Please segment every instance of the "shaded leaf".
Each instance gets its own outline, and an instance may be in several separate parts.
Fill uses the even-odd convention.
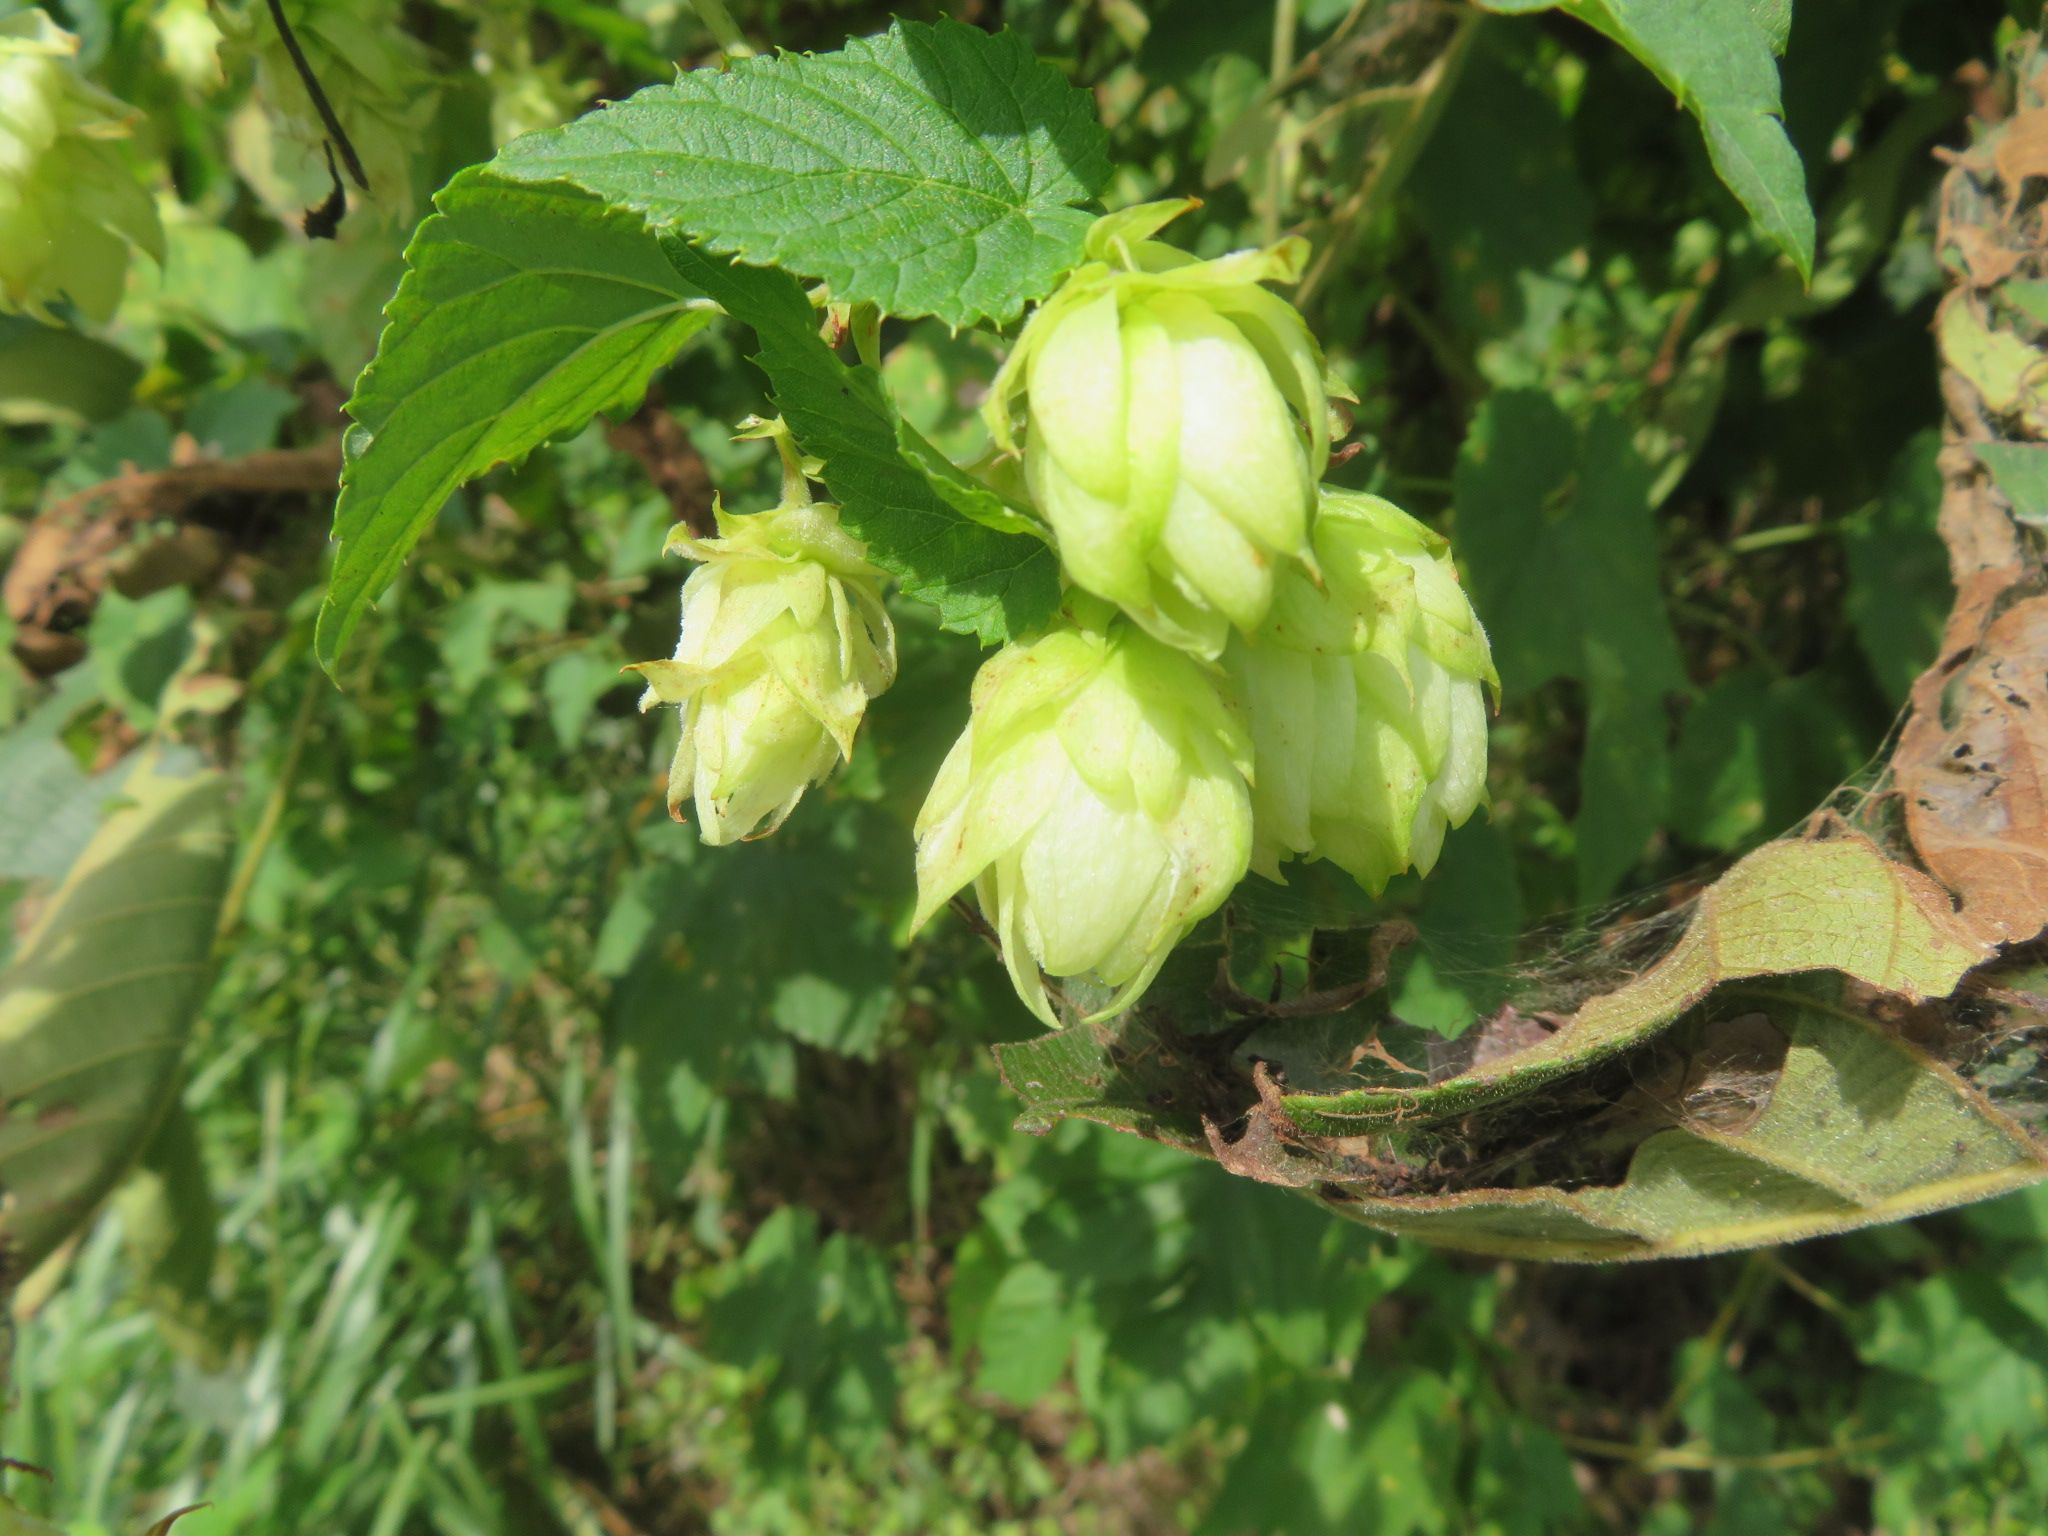
[[[1947,554],[1935,529],[1942,481],[1937,466],[1940,443],[1937,433],[1917,434],[1900,452],[1888,473],[1882,498],[1843,532],[1851,586],[1844,601],[1859,643],[1890,698],[1903,701],[1916,678],[1939,653],[1943,619],[1954,597]]]
[[[219,1369],[226,1330],[211,1291],[217,1248],[218,1213],[192,1117],[181,1104],[173,1102],[135,1168],[112,1196],[112,1207],[118,1212],[129,1268],[139,1296],[155,1314],[166,1337],[183,1352],[209,1368]]]
[[[1545,395],[1520,389],[1493,394],[1480,409],[1459,454],[1455,482],[1457,548],[1470,570],[1474,605],[1486,624],[1505,690],[1512,697],[1558,677],[1586,684],[1590,724],[1581,778],[1581,900],[1598,900],[1635,863],[1650,832],[1661,822],[1666,789],[1664,696],[1683,685],[1683,671],[1658,584],[1658,556],[1650,508],[1651,473],[1619,420],[1602,412],[1582,434]]]
[[[1691,844],[1719,852],[1732,852],[1762,836],[1791,829],[1860,765],[1864,746],[1852,721],[1841,711],[1837,681],[1823,672],[1796,678],[1773,677],[1758,667],[1745,666],[1725,674],[1687,713],[1673,757],[1672,832]]]
[[[758,1227],[738,1265],[726,1276],[730,1287],[711,1302],[706,1339],[713,1357],[760,1371],[767,1397],[755,1423],[756,1453],[764,1459],[801,1462],[811,1432],[855,1453],[881,1434],[894,1409],[896,1385],[889,1352],[904,1334],[901,1313],[880,1254],[865,1240],[842,1232],[820,1241],[816,1213],[785,1205]]]
[[[1443,855],[1424,887],[1424,900],[1414,916],[1419,942],[1396,982],[1390,1005],[1395,1016],[1452,1039],[1503,1000],[1523,909],[1512,845],[1498,828],[1482,821],[1458,830],[1447,839]]]
[[[77,331],[48,326],[20,316],[0,315],[0,422],[12,425],[57,422],[73,425],[107,420],[120,414],[130,403],[143,366],[120,349]]]

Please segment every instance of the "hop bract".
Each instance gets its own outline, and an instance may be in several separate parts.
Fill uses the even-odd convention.
[[[641,708],[669,702],[682,708],[682,731],[669,776],[668,807],[680,820],[684,800],[694,799],[703,842],[714,845],[775,831],[807,790],[849,754],[868,701],[891,685],[896,665],[893,627],[881,600],[883,573],[867,563],[863,546],[840,528],[835,507],[794,504],[751,516],[717,514],[720,537],[699,540],[679,528],[667,546],[703,563],[683,585],[681,635],[673,659],[635,666],[649,684]]]
[[[1170,951],[1195,923],[1218,907],[1245,873],[1250,850],[1249,741],[1208,669],[1083,598],[1080,618],[1031,643],[1006,647],[982,667],[973,685],[971,722],[944,762],[916,825],[920,925],[969,881],[995,928],[1018,995],[1048,1024],[1057,1024],[1039,971],[1065,977],[1090,974],[1118,991],[1105,1013],[1127,1006],[1145,990]]]
[[[1463,823],[1483,797],[1486,755],[1486,687],[1499,688],[1484,632],[1457,578],[1446,540],[1379,497],[1324,489],[1315,528],[1315,551],[1324,584],[1302,571],[1285,573],[1270,616],[1251,642],[1233,645],[1229,661],[1248,708],[1256,751],[1254,869],[1274,879],[1288,856],[1329,858],[1374,893],[1410,865],[1426,875],[1437,859],[1446,829]]]
[[[1259,284],[1296,279],[1307,251],[1301,240],[1204,261],[1146,237],[1189,204],[1149,204],[1097,221],[1087,240],[1089,258],[1034,314],[996,380],[985,414],[998,446],[1010,448],[1020,397],[1026,419],[1023,458],[1031,496],[1057,536],[1062,564],[1075,584],[1120,606],[1152,635],[1207,658],[1220,654],[1231,626],[1250,632],[1265,616],[1279,568],[1307,550],[1315,487],[1328,459],[1328,414],[1320,353],[1296,309]]]
[[[79,42],[40,10],[26,10],[0,20],[0,312],[24,312],[47,319],[49,303],[66,298],[92,321],[108,320],[121,297],[131,245],[161,260],[164,240],[153,200],[133,174],[119,141],[128,137],[136,113],[79,75],[74,62]]]

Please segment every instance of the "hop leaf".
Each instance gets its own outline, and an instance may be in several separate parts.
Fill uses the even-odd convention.
[[[835,507],[793,504],[746,517],[717,512],[721,537],[699,541],[680,529],[668,546],[704,563],[684,584],[682,631],[673,659],[634,666],[649,684],[642,709],[664,702],[682,706],[682,731],[669,777],[668,808],[680,820],[683,801],[694,798],[703,842],[715,845],[775,831],[810,787],[849,755],[867,703],[890,685],[895,675],[894,631],[881,601],[882,573],[867,563],[861,545],[839,528]]]
[[[1329,858],[1374,893],[1411,864],[1425,875],[1434,865],[1447,829],[1464,823],[1483,797],[1486,753],[1485,686],[1499,688],[1485,634],[1456,576],[1447,542],[1400,509],[1377,497],[1324,488],[1313,538],[1322,585],[1300,569],[1283,572],[1272,612],[1252,642],[1233,644],[1228,663],[1248,706],[1255,749],[1253,868],[1276,880],[1286,857]]]
[[[1120,606],[1157,638],[1210,659],[1220,654],[1231,626],[1248,632],[1260,623],[1271,600],[1276,566],[1306,552],[1315,485],[1329,457],[1321,356],[1297,310],[1259,284],[1296,278],[1307,248],[1299,239],[1206,262],[1147,237],[1187,204],[1150,204],[1099,220],[1088,238],[1088,262],[1033,314],[999,375],[985,411],[998,444],[1012,446],[1018,406],[1027,417],[1023,460],[1032,497],[1058,537],[1062,564],[1075,584]]]
[[[1250,850],[1249,741],[1208,668],[1112,615],[1105,605],[1081,599],[1074,620],[1030,644],[1008,646],[983,666],[973,686],[971,721],[942,766],[917,823],[918,925],[970,882],[998,934],[1017,993],[1043,1021],[1057,1025],[1039,970],[1063,977],[1091,973],[1118,991],[1105,1013],[1127,1007],[1143,993],[1176,943],[1224,900],[1246,871]]]
[[[153,201],[134,175],[118,141],[128,137],[135,113],[79,75],[74,61],[79,41],[37,8],[0,19],[0,311],[28,313],[47,320],[50,303],[66,298],[94,322],[110,318],[121,296],[131,245],[162,260],[163,236]]]

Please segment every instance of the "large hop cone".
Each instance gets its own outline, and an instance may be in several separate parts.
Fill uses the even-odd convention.
[[[162,260],[163,236],[153,201],[136,178],[120,141],[128,136],[136,113],[79,75],[75,63],[78,40],[36,8],[0,19],[0,312],[26,312],[47,320],[49,304],[66,299],[94,322],[110,318],[121,296],[131,246]]]
[[[669,777],[668,806],[680,819],[684,802],[694,800],[703,842],[720,844],[775,831],[808,789],[848,755],[868,702],[892,683],[896,666],[894,632],[880,595],[885,574],[867,563],[863,546],[840,528],[835,507],[794,504],[751,516],[717,515],[720,537],[699,540],[679,529],[668,546],[702,562],[683,587],[681,635],[673,659],[633,667],[649,684],[642,709],[664,702],[681,706],[683,727]]]
[[[1328,414],[1320,354],[1297,310],[1260,284],[1297,278],[1307,247],[1298,239],[1205,261],[1147,237],[1186,204],[1151,204],[1099,220],[1088,237],[1088,261],[1032,315],[997,379],[985,412],[998,445],[1013,446],[1017,407],[1025,416],[1023,456],[1031,496],[1057,536],[1062,564],[1075,584],[1116,604],[1158,639],[1206,657],[1220,655],[1231,626],[1249,632],[1264,618],[1278,573],[1306,550],[1316,485],[1328,459]]]
[[[982,667],[973,685],[971,722],[944,762],[917,823],[918,925],[969,882],[998,934],[1018,995],[1049,1025],[1056,1020],[1040,974],[1092,977],[1119,990],[1106,1013],[1134,1003],[1189,928],[1218,907],[1245,873],[1250,850],[1249,741],[1209,668],[1110,614],[1105,606],[1080,599],[1080,618],[1031,643],[1006,647]]]
[[[1314,529],[1321,585],[1303,570],[1284,574],[1270,615],[1252,641],[1234,643],[1228,660],[1249,712],[1255,747],[1255,869],[1275,879],[1287,857],[1328,858],[1374,893],[1409,866],[1427,874],[1439,853],[1446,829],[1463,823],[1483,798],[1486,760],[1486,687],[1499,688],[1486,636],[1457,578],[1447,541],[1381,497],[1324,489]]]

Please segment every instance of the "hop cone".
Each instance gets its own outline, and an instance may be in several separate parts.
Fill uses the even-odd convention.
[[[110,318],[121,296],[131,245],[162,260],[164,240],[153,201],[136,179],[118,141],[128,137],[135,113],[78,74],[74,61],[79,42],[40,10],[26,10],[0,20],[0,312],[24,312],[48,320],[48,304],[66,298],[94,322]]]
[[[1048,1024],[1057,1024],[1039,971],[1063,977],[1090,974],[1119,991],[1106,1012],[1126,1007],[1146,989],[1172,948],[1195,923],[1218,907],[1245,872],[1250,851],[1249,742],[1208,669],[1083,598],[1080,619],[1029,644],[1008,646],[983,666],[973,685],[971,722],[944,762],[917,822],[918,925],[969,882],[997,932],[1018,995]]]
[[[1062,564],[1075,584],[1118,605],[1160,640],[1211,659],[1220,654],[1231,626],[1249,632],[1265,617],[1278,570],[1306,550],[1316,485],[1328,458],[1327,411],[1320,355],[1297,310],[1259,284],[1297,278],[1306,247],[1299,240],[1204,262],[1147,237],[1186,204],[1152,204],[1099,220],[1087,240],[1091,259],[1033,314],[997,379],[986,411],[997,444],[1010,447],[1020,398],[1026,419],[1023,461],[1032,498],[1057,535]]]
[[[673,659],[633,667],[650,684],[641,708],[664,702],[682,706],[682,732],[668,779],[669,810],[680,819],[684,800],[694,799],[703,842],[715,845],[773,832],[810,787],[848,755],[868,701],[888,688],[895,675],[894,632],[880,597],[883,574],[866,562],[862,545],[839,528],[835,507],[796,504],[745,517],[718,512],[719,538],[698,540],[679,530],[668,545],[703,563],[683,585],[681,635]]]
[[[1300,569],[1285,573],[1270,616],[1251,642],[1234,644],[1228,661],[1248,707],[1255,750],[1253,868],[1274,879],[1286,857],[1328,858],[1374,893],[1410,865],[1426,874],[1437,858],[1447,828],[1463,824],[1483,797],[1486,753],[1485,687],[1499,688],[1484,631],[1458,582],[1447,542],[1380,497],[1324,489],[1315,527],[1315,551],[1324,585]]]

